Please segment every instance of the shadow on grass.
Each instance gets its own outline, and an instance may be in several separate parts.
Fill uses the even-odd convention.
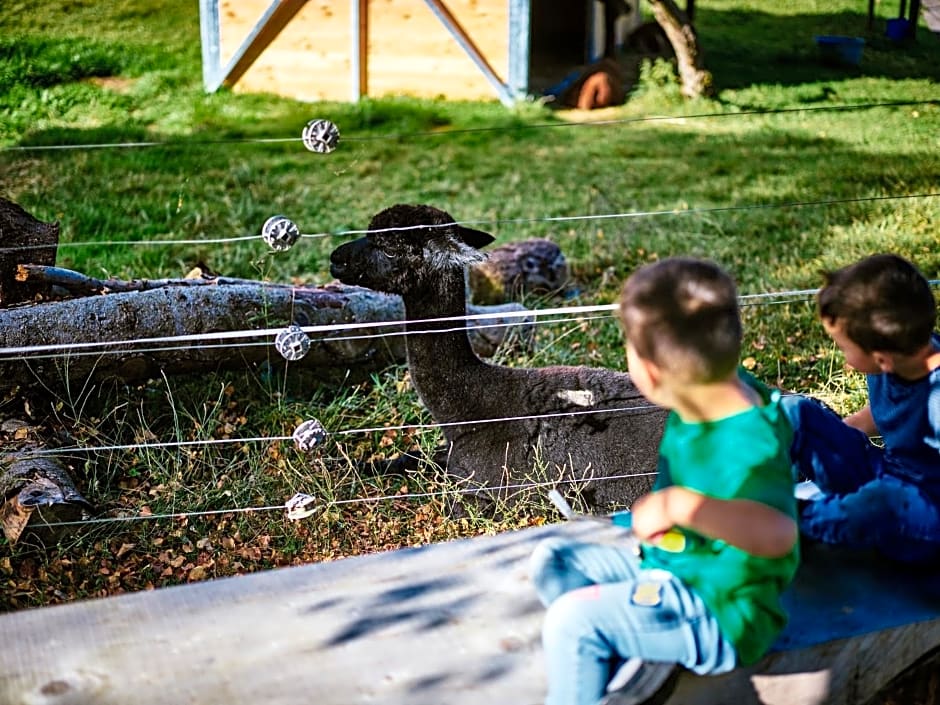
[[[868,17],[863,0],[858,1],[860,12],[784,15],[749,10],[723,11],[711,10],[705,2],[696,12],[696,26],[704,52],[706,66],[712,71],[717,89],[740,88],[757,84],[791,85],[864,76],[895,79],[940,79],[940,36],[931,33],[921,23],[914,41],[895,42],[885,37],[885,18],[876,17],[872,30],[868,30]],[[865,43],[860,66],[834,66],[823,61],[814,39],[815,35],[843,35],[863,38]]]

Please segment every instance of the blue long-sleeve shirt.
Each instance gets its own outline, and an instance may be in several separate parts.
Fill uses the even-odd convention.
[[[910,381],[890,373],[867,375],[869,399],[872,416],[885,444],[884,471],[921,487],[940,504],[940,367],[919,380]],[[934,335],[934,345],[940,350],[940,337]]]

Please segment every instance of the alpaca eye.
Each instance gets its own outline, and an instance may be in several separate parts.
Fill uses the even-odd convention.
[[[374,241],[372,244],[374,249],[389,259],[395,259],[397,255],[394,251],[394,247],[392,247],[390,243],[386,243],[379,241]]]

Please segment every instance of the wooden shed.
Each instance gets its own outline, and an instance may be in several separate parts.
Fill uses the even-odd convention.
[[[354,101],[364,96],[404,95],[462,100],[498,99],[507,104],[543,90],[575,68],[597,59],[604,48],[606,3],[601,0],[545,0],[536,4],[526,0],[381,0],[379,0],[200,0],[205,88],[211,92],[223,86],[249,92],[269,92],[305,101]],[[617,31],[622,32],[639,20],[636,0],[618,3]]]

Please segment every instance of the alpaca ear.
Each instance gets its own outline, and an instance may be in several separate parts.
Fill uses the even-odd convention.
[[[458,229],[458,234],[462,241],[471,247],[478,249],[484,247],[491,243],[496,239],[491,235],[482,231],[460,226]]]

